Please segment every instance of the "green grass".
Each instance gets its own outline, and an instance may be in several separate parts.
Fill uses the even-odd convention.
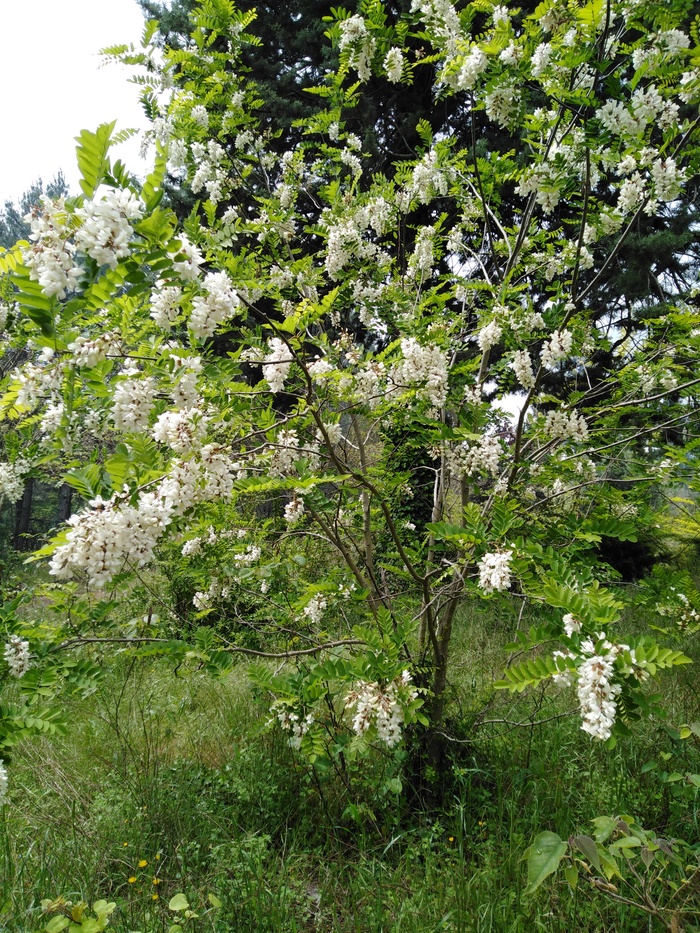
[[[243,666],[220,682],[198,673],[177,674],[160,661],[113,659],[98,690],[90,698],[71,701],[69,736],[26,741],[16,752],[11,771],[11,801],[0,817],[0,932],[17,933],[43,929],[39,901],[59,894],[89,901],[102,897],[118,902],[110,927],[119,933],[167,931],[174,918],[166,902],[181,890],[193,906],[205,906],[210,891],[224,904],[214,919],[203,918],[192,929],[227,931],[458,931],[466,933],[571,933],[635,933],[659,929],[633,910],[591,894],[585,883],[575,892],[559,881],[547,883],[533,896],[525,897],[524,851],[538,831],[549,828],[563,836],[590,829],[590,819],[602,813],[632,813],[645,827],[700,843],[700,798],[641,770],[659,752],[671,753],[669,770],[700,772],[700,746],[695,738],[681,743],[659,723],[641,723],[633,738],[608,751],[581,732],[576,716],[551,719],[576,705],[571,692],[509,696],[489,690],[504,665],[503,645],[511,636],[513,623],[482,606],[462,610],[456,631],[442,774],[420,767],[417,739],[410,740],[401,794],[385,792],[385,766],[380,759],[358,765],[348,789],[331,773],[314,773],[297,759],[278,730],[266,730],[267,702],[249,689]],[[661,680],[669,726],[700,719],[695,670],[683,669]],[[549,721],[535,727],[508,724],[529,719]]]

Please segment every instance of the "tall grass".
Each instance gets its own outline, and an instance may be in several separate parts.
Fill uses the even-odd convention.
[[[462,933],[571,933],[632,933],[656,929],[625,905],[613,904],[555,881],[526,898],[523,853],[537,831],[550,828],[563,836],[589,828],[589,820],[602,813],[629,813],[663,833],[700,843],[699,798],[641,768],[662,751],[679,772],[700,771],[700,748],[696,740],[680,741],[669,726],[700,718],[695,672],[686,670],[662,682],[669,722],[641,724],[633,738],[609,752],[580,732],[576,717],[561,716],[576,703],[571,695],[545,693],[513,698],[492,692],[491,683],[501,670],[512,621],[466,606],[458,620],[442,774],[419,768],[419,739],[410,739],[401,792],[386,792],[381,760],[358,765],[350,791],[331,773],[314,771],[301,764],[278,731],[266,729],[267,701],[251,692],[242,667],[219,682],[197,673],[179,674],[158,661],[113,659],[98,690],[90,698],[71,701],[69,736],[28,741],[17,751],[12,770],[12,798],[0,815],[0,931],[21,933],[42,928],[39,901],[60,894],[90,901],[102,896],[118,903],[111,927],[118,933],[167,931],[174,918],[166,903],[175,892],[184,891],[193,906],[204,905],[210,891],[222,899],[222,910],[200,928],[221,931],[458,931]],[[543,720],[543,725],[512,725]]]

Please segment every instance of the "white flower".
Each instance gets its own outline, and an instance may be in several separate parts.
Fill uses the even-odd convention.
[[[30,467],[29,463],[23,460],[19,460],[12,463],[0,463],[0,503],[4,497],[11,502],[16,502],[22,497],[24,490],[24,481],[23,477]]]
[[[159,416],[153,429],[153,436],[156,441],[167,445],[174,451],[178,453],[184,453],[189,451],[202,440],[206,432],[207,418],[199,408],[191,408],[177,411],[166,411]]]
[[[400,83],[404,63],[402,51],[396,47],[392,47],[387,53],[384,62],[384,68],[386,72],[388,80],[393,83]]]
[[[616,716],[616,699],[621,691],[621,685],[611,682],[614,670],[613,664],[614,655],[593,655],[585,659],[578,669],[578,680],[577,693],[581,709],[582,723],[581,729],[600,741],[605,741],[610,737]]]
[[[569,438],[583,442],[588,438],[588,428],[584,417],[575,411],[568,412],[561,410],[552,410],[547,413],[544,429],[546,434],[554,438],[564,439]]]
[[[191,111],[191,116],[195,123],[200,126],[205,128],[208,127],[209,121],[209,116],[205,106],[203,105],[195,105]]]
[[[56,296],[60,299],[65,298],[66,292],[77,287],[83,270],[74,263],[75,246],[69,242],[70,233],[64,199],[52,200],[42,195],[40,206],[24,218],[31,226],[30,239],[34,245],[22,250],[23,263],[29,269],[30,279],[38,282],[47,296]]]
[[[461,479],[483,471],[496,476],[498,472],[499,459],[502,454],[502,448],[497,438],[490,436],[483,436],[479,442],[475,444],[465,441],[458,445],[453,449],[447,449],[445,455],[448,466],[454,477]]]
[[[263,360],[263,370],[265,378],[270,388],[271,392],[276,393],[283,390],[293,359],[287,346],[280,338],[274,337],[269,340],[269,351]]]
[[[581,632],[581,623],[570,613],[563,616],[563,623],[565,632],[568,637],[572,637],[573,634]]]
[[[129,242],[134,230],[128,221],[140,219],[143,215],[143,208],[138,199],[129,189],[112,191],[100,200],[91,200],[86,202],[83,208],[76,210],[76,217],[82,219],[82,224],[75,235],[76,246],[100,265],[116,267],[118,260],[130,255]]]
[[[324,612],[327,607],[327,600],[319,594],[315,594],[303,609],[303,614],[312,624],[316,625],[320,623]]]
[[[376,682],[360,681],[346,699],[346,708],[356,708],[352,723],[353,730],[359,735],[364,735],[374,724],[379,739],[389,747],[395,746],[401,740],[401,730],[405,717],[404,704],[409,703],[417,696],[417,691],[411,688],[411,677],[409,671],[404,671],[400,676],[385,687]]]
[[[8,779],[7,772],[2,759],[0,759],[0,808],[6,803],[8,790]]]
[[[403,338],[400,345],[404,359],[391,367],[390,378],[397,388],[419,385],[418,396],[427,400],[435,407],[442,407],[445,403],[447,396],[448,369],[444,351],[435,345],[422,346],[415,338]]]
[[[540,356],[541,362],[543,366],[548,367],[554,366],[557,362],[566,358],[571,352],[573,344],[573,336],[569,330],[555,331],[549,341],[545,341],[542,348]]]
[[[235,290],[229,277],[225,271],[214,273],[207,273],[203,284],[206,294],[196,296],[193,300],[189,326],[193,334],[199,338],[205,338],[213,335],[218,325],[228,320],[237,313],[241,303],[239,296]]]
[[[524,388],[528,391],[535,387],[535,376],[533,372],[531,359],[529,353],[525,350],[515,352],[511,367],[514,371],[517,379]]]
[[[303,499],[295,496],[293,499],[286,503],[284,510],[284,517],[287,524],[291,527],[299,523],[303,517],[305,509]]]
[[[510,588],[512,577],[510,564],[513,554],[512,550],[485,554],[478,565],[479,573],[479,585],[484,592],[489,594],[495,591],[504,591]]]
[[[4,649],[4,659],[8,666],[11,675],[16,678],[21,678],[30,667],[29,650],[29,643],[15,635],[11,635]]]
[[[482,352],[485,352],[498,343],[502,335],[502,328],[494,318],[477,333],[477,342]]]

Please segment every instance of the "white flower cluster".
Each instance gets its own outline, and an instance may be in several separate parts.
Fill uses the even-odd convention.
[[[511,367],[515,373],[516,377],[525,390],[529,390],[533,389],[535,385],[535,377],[530,356],[527,350],[520,350],[515,352],[514,357],[511,363]]]
[[[582,718],[582,730],[598,740],[605,741],[610,737],[616,716],[616,699],[621,691],[620,684],[612,682],[616,654],[615,647],[622,650],[623,646],[612,646],[607,640],[602,650],[611,649],[609,654],[600,655],[595,653],[595,645],[588,638],[581,646],[583,652],[589,654],[577,670],[578,683],[577,692]]]
[[[320,624],[324,613],[327,607],[327,599],[318,593],[312,597],[303,610],[303,616],[314,625]]]
[[[66,543],[56,549],[50,563],[50,573],[60,579],[70,578],[78,571],[85,571],[93,588],[104,586],[130,563],[140,567],[151,561],[158,540],[176,515],[181,515],[196,504],[228,497],[231,493],[236,465],[231,463],[224,448],[210,444],[202,448],[199,459],[172,460],[169,472],[160,482],[154,491],[142,495],[137,505],[130,505],[123,496],[114,495],[108,502],[99,497],[89,503],[90,508],[74,515],[67,522],[71,529],[66,536]]]
[[[446,175],[439,166],[437,152],[431,148],[414,168],[409,188],[410,194],[423,204],[429,203],[432,198],[438,196],[446,196],[448,191],[448,180]]]
[[[340,27],[341,34],[339,48],[341,52],[348,51],[348,67],[355,68],[361,81],[367,81],[371,75],[371,64],[376,48],[376,39],[370,35],[363,17],[356,14],[341,22]]]
[[[166,411],[159,416],[153,429],[153,436],[156,441],[167,445],[174,451],[178,453],[186,453],[193,449],[198,442],[202,440],[206,432],[207,418],[200,409],[196,407],[177,411]]]
[[[509,127],[517,114],[521,99],[521,92],[514,84],[503,84],[494,86],[485,96],[485,110],[490,119],[504,127]]]
[[[488,60],[485,53],[476,45],[471,48],[469,52],[465,57],[454,84],[458,90],[472,90],[475,86],[478,77],[485,71],[488,66]]]
[[[175,322],[179,313],[182,299],[182,291],[178,286],[170,285],[160,278],[151,294],[151,308],[150,315],[158,326],[166,330],[170,330]]]
[[[192,156],[197,169],[191,183],[192,192],[197,194],[205,188],[211,201],[216,204],[223,199],[228,178],[228,173],[225,165],[226,153],[222,146],[214,140],[209,140],[206,146],[198,142],[193,143],[191,147]]]
[[[287,706],[277,702],[273,706],[271,711],[276,712],[278,721],[282,729],[286,732],[290,733],[289,742],[292,747],[298,750],[301,746],[302,738],[308,731],[314,721],[314,716],[310,713],[305,716],[300,715],[293,711],[289,711]]]
[[[576,411],[567,412],[560,409],[547,412],[544,428],[545,432],[549,437],[564,439],[569,438],[582,442],[588,438],[588,427],[585,418]]]
[[[392,47],[386,54],[383,65],[388,79],[391,83],[396,83],[400,82],[404,65],[403,52],[397,47]]]
[[[485,554],[478,565],[479,573],[479,585],[484,592],[489,594],[495,591],[504,591],[509,589],[512,581],[512,573],[510,564],[513,554],[513,550],[508,550]]]
[[[455,478],[460,479],[479,473],[489,473],[496,476],[498,472],[499,460],[502,454],[502,448],[497,438],[492,436],[483,436],[477,443],[471,444],[467,441],[462,442],[452,449],[448,448],[444,454],[450,471]]]
[[[199,275],[199,266],[204,262],[204,258],[196,245],[191,243],[185,235],[181,233],[178,236],[179,246],[172,255],[175,257],[183,257],[173,260],[173,269],[180,278],[186,281],[194,281],[198,279]]]
[[[23,262],[29,270],[31,280],[38,282],[47,296],[56,296],[60,299],[65,298],[66,292],[75,288],[79,282],[82,270],[74,261],[75,246],[68,241],[71,235],[64,199],[53,200],[42,195],[41,206],[24,218],[31,226],[30,240],[34,243],[30,248],[22,250]]]
[[[18,460],[13,463],[5,462],[0,464],[0,502],[4,498],[11,502],[15,502],[22,497],[24,489],[24,483],[23,476],[28,470],[30,465],[25,460]]]
[[[396,388],[403,388],[421,385],[417,393],[418,397],[430,402],[436,408],[443,407],[447,399],[448,383],[448,371],[445,352],[440,348],[433,345],[422,346],[415,338],[403,338],[401,342],[402,360],[392,366],[389,377]]]
[[[8,780],[7,771],[1,758],[0,761],[0,808],[6,803],[8,791]]]
[[[215,576],[206,591],[196,591],[193,598],[193,604],[197,610],[202,611],[211,608],[215,601],[220,600],[226,600],[230,594],[230,588],[224,584]]]
[[[407,271],[407,277],[418,279],[419,283],[423,283],[431,273],[434,261],[434,237],[435,231],[432,226],[422,226],[418,231],[415,242],[414,250],[409,259]]]
[[[29,642],[20,638],[13,634],[5,645],[3,657],[9,668],[10,674],[16,678],[21,678],[30,667],[29,648]]]
[[[192,311],[189,324],[190,329],[195,337],[202,339],[213,335],[218,325],[232,317],[239,307],[241,302],[226,271],[206,274],[203,284],[206,294],[195,296],[192,303]]]
[[[174,354],[170,357],[174,364],[173,375],[175,382],[170,393],[175,405],[181,408],[190,408],[199,407],[200,400],[197,388],[198,377],[202,371],[203,366],[201,358],[197,356],[184,357]]]
[[[77,247],[101,265],[116,267],[118,260],[129,255],[129,242],[133,234],[133,229],[129,221],[140,219],[143,215],[143,208],[135,195],[128,189],[110,191],[102,200],[92,200],[76,211],[76,217],[82,219],[82,224],[75,234],[75,240]]]
[[[262,548],[256,545],[250,544],[245,551],[234,555],[234,561],[241,566],[251,565],[259,560],[262,554]]]
[[[502,336],[502,328],[497,321],[494,319],[480,329],[477,335],[477,342],[479,347],[482,352],[486,352],[492,347],[496,345]]]
[[[295,430],[281,430],[277,436],[275,445],[271,450],[272,455],[268,467],[270,475],[279,478],[287,476],[293,471],[295,462],[301,457],[298,435]]]
[[[76,367],[92,368],[106,358],[108,354],[118,354],[120,349],[119,336],[116,332],[109,332],[94,338],[80,336],[66,347],[72,355],[72,361]]]
[[[112,419],[117,430],[135,432],[141,432],[147,430],[155,392],[155,385],[152,377],[144,377],[134,361],[127,361],[123,372],[123,376],[116,386],[113,396]]]
[[[100,497],[90,501],[90,508],[69,518],[67,523],[71,528],[66,537],[66,543],[55,550],[50,562],[50,573],[60,579],[70,578],[79,570],[86,571],[92,587],[97,588],[105,585],[131,562],[140,567],[152,559],[157,540],[170,520],[170,513],[155,494],[145,494],[136,507],[123,503],[116,496],[107,502]]]
[[[295,495],[290,501],[286,503],[284,510],[284,519],[291,528],[302,520],[305,510],[304,502],[302,498]]]
[[[389,747],[397,745],[401,738],[401,728],[405,719],[404,704],[409,703],[417,696],[417,691],[411,688],[411,674],[405,670],[399,678],[384,687],[376,682],[360,681],[346,699],[346,708],[355,708],[355,714],[352,721],[353,730],[359,735],[366,734],[372,725],[376,727],[378,738]]]
[[[454,57],[458,50],[462,31],[459,15],[450,0],[412,0],[411,12],[419,12],[426,23],[430,28],[433,43],[443,45],[447,52],[449,58]]]
[[[269,351],[263,360],[263,373],[272,393],[277,393],[283,390],[293,359],[290,351],[284,341],[276,337],[269,339]]]
[[[558,362],[566,358],[571,352],[573,344],[573,336],[570,331],[566,330],[554,332],[549,340],[544,342],[540,355],[542,365],[546,367],[552,367]]]

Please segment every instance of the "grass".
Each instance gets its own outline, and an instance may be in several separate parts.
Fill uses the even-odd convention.
[[[240,931],[458,931],[462,933],[605,933],[635,933],[659,929],[629,907],[554,880],[526,898],[523,854],[536,833],[548,828],[564,836],[589,829],[592,817],[606,813],[632,813],[645,827],[700,843],[700,799],[686,783],[665,783],[642,767],[660,753],[669,754],[668,770],[700,772],[700,742],[679,740],[662,723],[641,723],[633,738],[609,752],[580,732],[576,717],[554,718],[576,704],[571,694],[492,695],[490,685],[502,668],[513,621],[481,606],[463,608],[456,629],[443,773],[415,772],[416,751],[409,746],[401,792],[388,790],[381,761],[358,764],[349,793],[331,773],[314,772],[300,763],[278,730],[267,730],[267,702],[249,688],[243,666],[218,682],[201,673],[176,674],[161,661],[113,658],[97,691],[87,698],[71,700],[69,736],[25,741],[13,760],[11,802],[0,814],[0,932],[17,933],[43,929],[39,900],[60,895],[91,901],[103,897],[118,903],[110,927],[118,933],[168,931],[174,916],[166,904],[180,890],[203,916],[188,925],[194,930]],[[686,668],[661,681],[670,725],[700,719],[695,671]],[[223,902],[216,914],[203,915],[210,892]],[[511,726],[511,722],[548,720],[541,726]]]

